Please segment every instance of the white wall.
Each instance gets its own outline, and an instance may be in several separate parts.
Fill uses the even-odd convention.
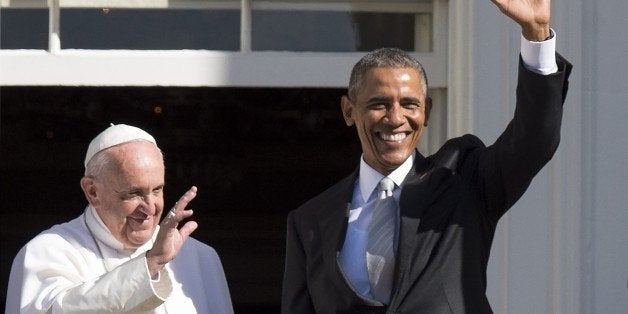
[[[628,81],[622,76],[628,74],[628,61],[623,58],[628,51],[628,3],[624,0],[596,1],[579,1],[555,0],[552,5],[553,25],[558,34],[558,51],[574,64],[569,93],[565,105],[561,144],[554,158],[535,179],[527,193],[501,221],[494,243],[489,269],[489,297],[496,313],[626,313],[628,308],[628,169],[626,162],[628,158]],[[474,1],[472,16],[473,30],[472,60],[473,132],[488,142],[493,141],[512,116],[520,28],[505,19],[489,1]]]
[[[628,36],[626,32],[628,25],[628,2],[621,0],[599,2],[582,2],[586,16],[583,20],[582,49],[583,70],[582,75],[582,97],[584,117],[581,126],[590,142],[583,146],[585,169],[590,176],[583,187],[589,197],[586,201],[586,211],[583,216],[588,223],[582,235],[591,237],[582,256],[590,266],[590,276],[586,276],[582,283],[587,285],[587,311],[598,313],[627,312],[628,305],[628,190],[626,186],[628,175],[626,160],[628,153],[628,128],[625,124],[628,119],[628,84],[625,76],[628,71],[628,63],[625,55],[628,50]]]

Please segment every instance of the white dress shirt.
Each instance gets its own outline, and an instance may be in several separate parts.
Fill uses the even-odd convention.
[[[364,297],[371,298],[370,286],[366,263],[366,248],[368,236],[368,229],[374,208],[378,198],[377,192],[378,184],[384,176],[371,167],[361,158],[359,174],[359,179],[356,181],[351,206],[349,213],[349,220],[347,232],[344,244],[339,256],[339,262],[341,267],[354,290]],[[414,159],[414,154],[400,166],[387,176],[395,182],[395,187],[393,191],[393,196],[398,205],[401,190],[400,187],[412,167]],[[395,232],[394,248],[396,253],[398,239],[398,231]],[[398,230],[399,222],[399,216],[397,212],[396,217],[396,230]]]

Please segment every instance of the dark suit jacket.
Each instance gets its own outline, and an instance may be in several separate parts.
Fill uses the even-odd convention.
[[[362,297],[354,292],[344,276],[337,259],[345,238],[348,211],[357,171],[290,213],[288,217],[286,257],[282,299],[282,313],[492,313],[486,297],[486,272],[492,240],[498,220],[520,197],[528,187],[532,179],[552,157],[559,143],[562,107],[566,94],[571,65],[558,55],[559,72],[548,76],[539,75],[524,69],[520,60],[516,107],[513,119],[493,145],[486,147],[476,136],[468,135],[450,140],[435,154],[426,158],[418,154],[413,167],[401,187],[400,208],[400,236],[391,303],[387,307]]]

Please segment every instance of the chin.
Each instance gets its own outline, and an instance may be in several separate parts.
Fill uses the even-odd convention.
[[[382,160],[382,163],[391,168],[394,169],[396,168],[405,162],[410,155],[411,154],[396,154],[393,156],[391,156]]]
[[[127,241],[129,242],[125,245],[132,248],[137,248],[143,245],[147,242],[148,242],[148,239],[144,241],[137,240],[139,241]]]
[[[144,232],[140,235],[131,236],[127,237],[127,242],[130,244],[137,245],[135,246],[140,246],[144,244],[149,241],[152,237],[153,233],[148,231],[142,231]]]

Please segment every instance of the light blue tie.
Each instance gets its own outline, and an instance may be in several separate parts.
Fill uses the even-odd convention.
[[[366,258],[368,274],[373,298],[385,304],[389,303],[391,294],[395,259],[393,248],[395,225],[395,213],[397,206],[392,192],[394,188],[394,183],[391,178],[385,177],[379,183],[380,189],[379,198],[374,208],[368,234]]]

